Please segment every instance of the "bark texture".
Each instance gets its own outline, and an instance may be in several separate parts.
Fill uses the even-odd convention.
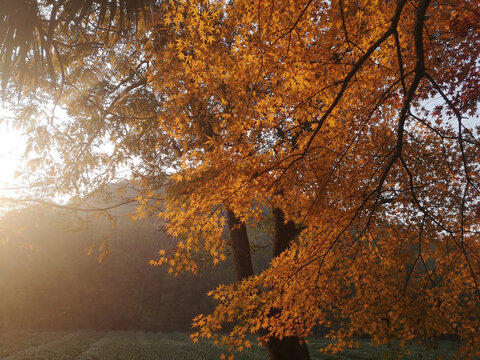
[[[251,257],[249,241],[245,224],[229,209],[227,209],[227,220],[229,228],[232,250],[237,281],[240,281],[254,274]]]

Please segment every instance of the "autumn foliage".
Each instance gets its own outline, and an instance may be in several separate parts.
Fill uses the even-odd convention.
[[[276,226],[293,226],[288,246],[274,257],[267,270],[239,278],[237,283],[220,286],[209,294],[219,303],[214,312],[194,318],[194,342],[200,337],[212,338],[239,351],[251,345],[245,334],[256,333],[262,342],[307,337],[320,327],[336,340],[326,351],[354,345],[355,337],[369,335],[374,343],[435,339],[450,333],[462,339],[464,356],[477,354],[480,347],[480,203],[479,77],[480,15],[477,2],[461,0],[377,1],[180,1],[157,3],[150,18],[138,19],[138,31],[125,40],[145,60],[144,74],[149,90],[159,102],[148,122],[157,141],[135,153],[147,168],[168,167],[169,178],[162,202],[158,202],[158,176],[153,170],[137,173],[139,182],[146,188],[138,214],[152,213],[165,220],[169,234],[180,239],[173,255],[160,250],[156,265],[166,264],[172,273],[187,271],[195,273],[206,258],[214,264],[225,260],[236,246],[225,234],[225,227],[232,231],[269,225],[272,215],[283,222]],[[146,129],[146,125],[129,118],[131,128]],[[106,128],[114,128],[122,119],[114,117]],[[169,156],[148,157],[148,149]],[[127,136],[114,139],[128,148]],[[230,329],[229,335],[218,335],[221,329]]]
[[[160,258],[159,263],[167,262],[174,271],[196,271],[195,256],[205,251],[215,263],[223,259],[229,248],[221,235],[226,223],[225,208],[231,209],[250,228],[264,221],[264,208],[277,208],[298,225],[299,235],[282,254],[274,258],[269,269],[235,284],[221,286],[210,294],[220,303],[214,313],[196,318],[197,336],[211,337],[226,324],[235,324],[230,335],[219,340],[239,349],[247,345],[241,340],[246,333],[262,333],[264,338],[297,336],[304,339],[318,326],[328,328],[332,337],[339,340],[330,350],[349,345],[355,336],[369,334],[376,343],[397,339],[405,341],[457,333],[465,342],[467,352],[478,348],[480,322],[478,305],[479,241],[478,235],[479,159],[478,130],[470,125],[478,114],[478,9],[473,2],[321,2],[261,2],[237,1],[229,5],[219,2],[168,4],[159,20],[158,30],[146,46],[155,49],[168,33],[168,46],[153,52],[150,82],[159,92],[168,94],[168,111],[159,118],[159,126],[176,139],[182,151],[178,171],[172,175],[176,192],[160,215],[168,220],[170,234],[183,238],[173,259]]]

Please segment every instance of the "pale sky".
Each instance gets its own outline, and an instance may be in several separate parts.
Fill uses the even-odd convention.
[[[15,179],[15,173],[17,170],[21,170],[21,158],[24,152],[25,146],[25,141],[20,131],[18,130],[13,130],[9,125],[11,118],[11,114],[0,106],[0,127],[0,194],[7,196],[5,188],[12,188],[20,185],[19,181]],[[12,190],[7,190],[11,194]]]

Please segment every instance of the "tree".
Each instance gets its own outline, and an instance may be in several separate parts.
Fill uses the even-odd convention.
[[[464,332],[476,315],[478,256],[476,201],[478,197],[478,132],[464,124],[465,116],[477,114],[478,94],[473,90],[478,82],[478,18],[470,3],[386,2],[381,4],[308,2],[209,4],[202,9],[197,4],[175,8],[178,24],[193,31],[176,34],[177,57],[154,64],[153,84],[160,92],[169,91],[170,116],[159,123],[174,136],[187,142],[205,117],[179,110],[192,98],[208,110],[212,135],[202,144],[186,143],[184,170],[175,174],[175,180],[190,184],[165,212],[173,234],[188,234],[173,267],[195,269],[192,257],[202,246],[215,257],[222,255],[218,234],[224,223],[220,204],[225,204],[244,222],[253,226],[261,219],[261,206],[271,206],[282,211],[287,221],[297,222],[302,230],[297,241],[272,262],[271,268],[236,285],[221,287],[212,294],[221,303],[213,315],[197,318],[198,336],[210,336],[225,323],[237,323],[227,343],[245,346],[237,337],[267,329],[268,337],[306,336],[319,324],[332,328],[332,336],[342,340],[366,333],[379,343],[395,337],[403,341],[453,332],[469,341],[470,350],[475,348],[476,325]],[[454,64],[455,79],[445,75],[442,64]],[[425,103],[435,95],[441,99],[433,109]],[[339,330],[332,326],[332,319],[343,324]],[[167,78],[169,68],[176,75]],[[154,81],[159,73],[163,81]]]
[[[158,137],[152,151],[170,146],[176,153],[164,163],[147,157],[149,146],[140,156],[149,169],[168,163],[172,171],[167,204],[155,206],[155,192],[146,192],[139,211],[158,213],[166,220],[170,234],[181,237],[173,257],[160,252],[157,264],[168,263],[172,271],[197,271],[198,258],[208,254],[214,263],[224,260],[231,247],[235,256],[242,252],[244,275],[238,283],[219,287],[211,295],[220,303],[213,313],[194,320],[199,330],[193,337],[211,337],[226,324],[234,324],[230,335],[217,340],[238,349],[250,345],[244,336],[248,333],[259,333],[264,341],[305,338],[320,324],[338,341],[330,350],[352,345],[355,336],[368,334],[377,343],[398,339],[403,343],[416,338],[432,338],[444,334],[457,334],[464,342],[465,354],[474,354],[480,343],[480,320],[478,275],[480,268],[478,225],[479,161],[478,91],[480,38],[478,7],[472,1],[324,1],[266,2],[236,1],[231,3],[194,1],[161,3],[154,11],[152,23],[145,25],[145,41],[139,41],[130,34],[125,41],[146,58],[145,78],[159,102],[154,125],[148,128]],[[264,221],[266,207],[274,209],[278,246],[270,267],[256,276],[248,269],[247,228],[258,226]],[[146,189],[160,184],[156,173],[141,173]],[[234,243],[232,247],[221,235],[228,222]],[[105,126],[110,129],[120,122],[119,118]],[[234,250],[242,242],[242,250]]]

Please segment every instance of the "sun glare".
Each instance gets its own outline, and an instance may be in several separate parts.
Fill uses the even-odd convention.
[[[0,106],[0,119],[5,120],[0,123],[0,191],[3,195],[7,193],[11,196],[14,191],[15,187],[19,185],[17,180],[15,178],[15,174],[17,171],[21,171],[21,160],[25,146],[25,141],[20,131],[12,129],[8,120],[12,116]]]

